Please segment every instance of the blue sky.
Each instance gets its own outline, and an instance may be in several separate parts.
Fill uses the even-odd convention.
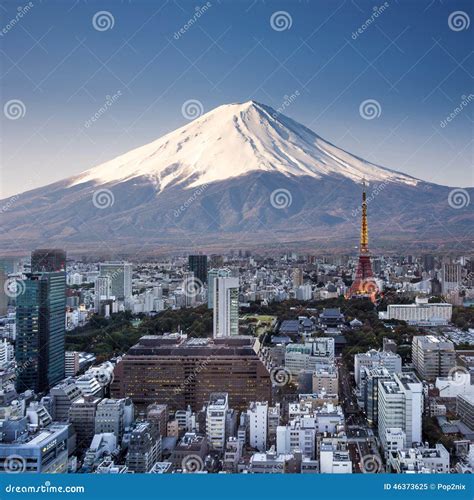
[[[2,193],[4,197],[70,176],[152,140],[188,122],[181,112],[182,104],[191,98],[201,102],[205,112],[225,103],[254,99],[278,108],[290,94],[298,94],[284,112],[304,124],[329,141],[372,162],[437,183],[458,186],[473,186],[473,147],[474,91],[472,83],[474,11],[470,0],[395,0],[379,2],[361,0],[265,1],[142,1],[63,1],[33,0],[26,13],[27,2],[5,1],[0,9],[2,15],[0,93],[3,112],[0,118],[2,137]],[[376,100],[380,116],[366,120],[359,108],[366,100]],[[84,124],[115,94],[114,103],[90,127]],[[107,11],[104,31],[95,29],[93,19],[99,11]],[[272,14],[282,10],[283,30],[272,28]],[[14,120],[8,107],[12,101],[20,101],[20,118]],[[176,35],[194,16],[195,22],[181,35]],[[21,9],[23,16],[11,23]],[[455,118],[443,123],[452,112]],[[201,16],[195,18],[199,5]]]

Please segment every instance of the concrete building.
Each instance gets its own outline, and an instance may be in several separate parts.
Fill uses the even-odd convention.
[[[211,393],[206,412],[206,432],[210,448],[219,451],[223,452],[226,442],[226,419],[229,408],[227,393]]]
[[[110,262],[100,263],[99,266],[100,277],[108,276],[110,279],[110,290],[111,296],[115,297],[117,300],[124,301],[132,297],[132,264],[125,262]]]
[[[129,471],[137,473],[148,473],[157,462],[161,460],[161,438],[156,432],[156,430],[150,422],[138,422],[131,431],[126,461],[126,465]]]
[[[312,379],[312,392],[318,394],[324,391],[329,394],[339,394],[339,380],[337,368],[334,366],[328,365],[328,368],[320,368],[313,372]]]
[[[249,443],[251,447],[261,451],[266,451],[267,447],[268,417],[268,402],[252,402],[247,413],[249,421]]]
[[[51,473],[67,473],[68,459],[69,442],[72,432],[70,425],[54,423],[40,430],[32,435],[26,431],[26,418],[25,423],[24,431],[19,434],[17,439],[7,442],[3,441],[0,445],[0,472]]]
[[[352,462],[347,444],[347,443],[344,439],[332,438],[322,438],[319,448],[320,456],[320,472],[323,473],[337,474],[342,473],[352,473]]]
[[[163,437],[167,437],[167,424],[169,419],[168,406],[165,404],[152,403],[147,407],[146,412],[146,420],[150,422],[155,426],[157,434]]]
[[[238,465],[242,455],[243,446],[242,442],[235,437],[232,436],[227,439],[223,462],[223,471],[230,473],[238,473]]]
[[[381,366],[386,368],[390,374],[397,373],[402,371],[402,361],[400,356],[389,351],[378,351],[373,349],[365,353],[359,353],[354,356],[354,375],[357,387],[360,385],[362,371],[364,367],[371,369]]]
[[[112,397],[122,397],[131,396],[135,404],[143,408],[156,401],[168,404],[170,411],[190,407],[197,412],[207,403],[212,392],[229,393],[229,407],[239,411],[246,411],[252,401],[272,401],[270,373],[253,348],[255,340],[248,337],[236,337],[224,339],[187,339],[182,336],[144,336],[128,352],[116,366],[111,391]]]
[[[428,303],[428,299],[422,298],[417,298],[415,304],[392,304],[388,305],[386,314],[381,313],[381,319],[393,319],[407,322],[408,324],[418,326],[435,326],[446,325],[451,321],[452,313],[452,304],[442,303]]]
[[[449,452],[442,444],[438,443],[434,448],[429,448],[424,446],[420,446],[403,450],[399,450],[391,454],[388,461],[391,468],[395,473],[442,473],[446,474],[450,472],[450,459]]]
[[[73,377],[79,372],[80,366],[80,353],[77,351],[65,351],[65,377]]]
[[[383,367],[378,367],[370,369],[366,367],[363,367],[360,386],[361,397],[367,418],[370,425],[376,426],[378,422],[378,396],[379,380],[391,380],[391,375],[387,369]]]
[[[218,277],[214,279],[213,320],[213,334],[214,338],[226,338],[239,335],[239,279],[231,277]]]
[[[120,443],[126,428],[130,427],[134,417],[133,403],[127,397],[122,399],[103,399],[97,406],[95,421],[95,434],[112,433],[116,436],[118,444]]]
[[[386,448],[386,431],[390,428],[397,428],[402,429],[406,436],[406,440],[407,446],[411,446],[415,443],[420,443],[422,436],[421,432],[423,405],[423,385],[414,373],[400,373],[393,375],[392,380],[378,380],[378,431],[382,446]]]
[[[211,269],[208,273],[208,277],[207,281],[208,285],[208,308],[213,310],[214,304],[214,297],[215,279],[219,277],[231,277],[231,273],[230,269],[223,268],[221,269]]]
[[[415,368],[422,379],[430,381],[434,381],[438,377],[444,377],[448,375],[450,371],[456,364],[456,355],[453,342],[448,340],[443,337],[430,335],[424,336],[414,336],[412,342],[412,361]]]
[[[90,446],[95,433],[95,421],[97,406],[101,399],[93,396],[86,396],[78,399],[71,406],[69,412],[69,421],[73,427],[76,433],[76,450],[80,453],[85,452]]]
[[[73,403],[82,397],[82,393],[73,379],[67,379],[53,387],[50,391],[52,414],[53,419],[58,422],[67,422],[69,417],[69,411]]]
[[[474,395],[458,395],[457,398],[456,412],[459,417],[463,423],[473,431],[474,431]]]

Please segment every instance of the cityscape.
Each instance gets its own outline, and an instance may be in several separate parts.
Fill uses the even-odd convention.
[[[472,499],[474,460],[474,221],[472,4],[472,0],[235,0],[61,0],[5,0],[0,6],[0,126],[2,131],[0,198],[0,495],[81,495],[84,500],[100,498],[240,499],[247,498],[346,500],[416,498]]]
[[[360,256],[348,258],[290,254],[267,258],[241,249],[228,255],[189,255],[148,262],[70,260],[63,249],[37,249],[27,258],[1,260],[1,393],[2,441],[0,445],[0,470],[7,472],[124,474],[129,473],[283,473],[473,473],[474,461],[474,309],[474,260],[472,255],[447,258],[429,254],[371,258],[365,184],[361,185]]]

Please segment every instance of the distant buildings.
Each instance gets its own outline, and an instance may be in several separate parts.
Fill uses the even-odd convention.
[[[452,304],[442,303],[428,303],[428,299],[417,298],[415,304],[392,304],[388,305],[386,313],[382,312],[379,314],[382,319],[392,319],[404,321],[411,325],[424,326],[437,326],[446,325],[451,321],[452,313]]]
[[[214,304],[214,297],[215,279],[219,277],[231,277],[231,273],[230,269],[222,268],[217,269],[213,269],[209,270],[208,275],[207,284],[208,282],[208,308],[213,310]]]
[[[32,252],[31,259],[31,273],[50,272],[58,272],[66,270],[66,252],[61,249],[37,249]]]
[[[110,293],[116,300],[123,301],[132,298],[132,263],[114,261],[112,262],[107,262],[99,264],[100,277],[110,277]],[[101,287],[102,290],[106,290],[108,286],[105,281]]]
[[[453,343],[445,338],[432,335],[414,336],[412,342],[412,360],[413,364],[421,378],[429,381],[433,381],[438,377],[444,377],[448,375],[450,370],[456,365],[456,355]]]
[[[213,320],[213,334],[214,338],[224,338],[239,335],[239,279],[228,277],[218,277],[214,279]]]
[[[188,263],[189,271],[193,272],[195,277],[201,285],[207,283],[208,274],[207,267],[207,255],[189,255],[188,259]]]

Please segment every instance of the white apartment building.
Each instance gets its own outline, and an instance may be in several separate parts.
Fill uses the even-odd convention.
[[[228,405],[228,393],[211,393],[209,402],[206,413],[206,434],[207,432],[209,446],[214,450],[223,451],[226,443],[226,416],[229,408]]]
[[[417,298],[414,304],[392,304],[388,305],[386,313],[380,313],[382,319],[392,319],[404,321],[411,325],[422,326],[435,326],[446,325],[451,321],[452,315],[452,304],[444,303],[428,303],[428,299],[424,298]]]
[[[432,335],[414,336],[412,342],[412,362],[421,378],[425,380],[434,380],[438,377],[444,377],[448,375],[450,371],[456,364],[456,354],[453,342],[450,341],[443,337]]]
[[[224,338],[233,336],[239,334],[239,324],[238,320],[239,310],[239,279],[231,277],[217,277],[214,279],[213,317],[213,334],[214,338]]]
[[[378,427],[379,437],[385,451],[386,445],[387,429],[392,428],[399,428],[405,433],[407,446],[411,446],[415,443],[420,443],[422,437],[421,433],[423,405],[423,385],[414,373],[399,373],[393,375],[392,380],[379,380],[378,397]]]
[[[291,421],[285,426],[277,426],[277,454],[287,454],[299,451],[305,456],[314,459],[315,455],[316,429],[316,419],[310,416],[306,416]]]
[[[2,368],[7,364],[14,359],[14,349],[13,344],[12,344],[6,340],[8,339],[2,339],[4,340],[0,342],[0,368]]]
[[[334,438],[325,438],[321,440],[320,449],[320,472],[333,474],[344,473],[352,473],[352,462],[346,441],[342,439]]]
[[[334,339],[329,337],[322,337],[314,339],[303,344],[287,344],[285,352],[285,367],[290,371],[293,376],[297,377],[301,371],[315,371],[320,368],[324,368],[334,363]]]
[[[364,366],[370,369],[378,367],[385,367],[390,374],[397,373],[402,371],[402,361],[399,355],[389,351],[378,351],[373,349],[365,353],[359,353],[354,356],[354,375],[357,387],[359,386],[361,381],[361,374]]]
[[[79,371],[79,363],[80,353],[77,351],[65,351],[65,376],[70,377],[75,376]]]
[[[266,451],[267,445],[268,419],[268,402],[254,402],[251,403],[247,412],[249,423],[249,442],[250,446],[261,451]]]
[[[324,391],[328,394],[333,394],[338,395],[339,391],[339,381],[337,367],[329,365],[327,368],[320,368],[313,372],[312,379],[312,392],[318,394]]]
[[[450,458],[449,453],[443,445],[438,443],[434,448],[430,448],[423,446],[416,447],[398,451],[390,455],[389,459],[389,463],[395,473],[450,473]]]

